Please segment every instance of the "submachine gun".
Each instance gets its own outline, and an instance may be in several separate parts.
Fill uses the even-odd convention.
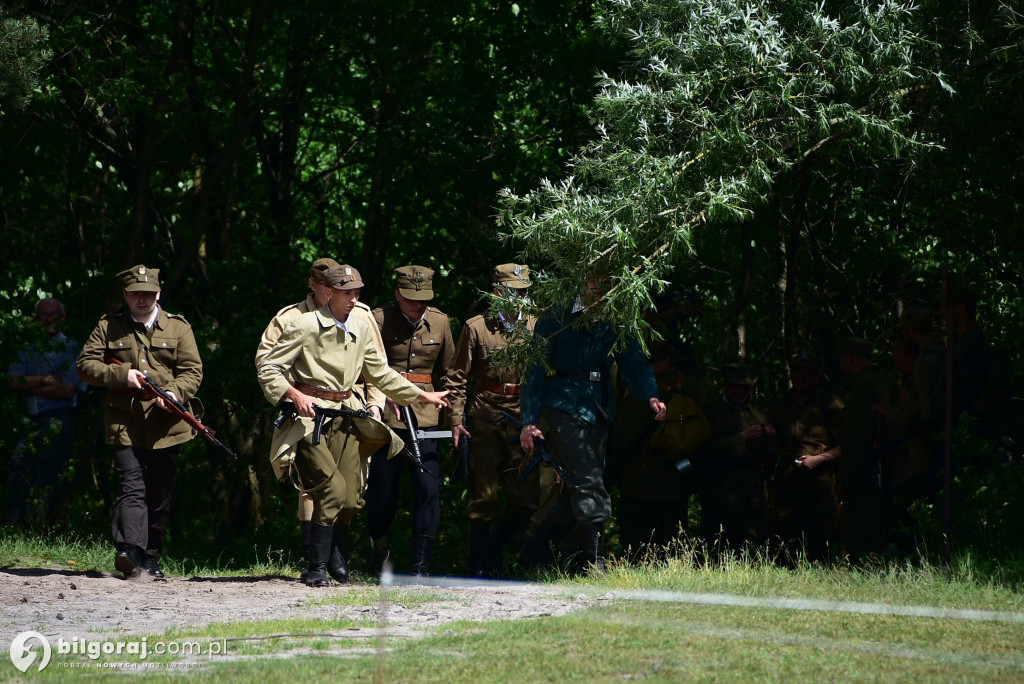
[[[337,409],[327,408],[314,404],[314,428],[312,438],[312,446],[320,445],[323,427],[335,418],[372,418],[372,414],[363,409]],[[281,427],[287,419],[294,419],[299,414],[293,402],[280,402],[279,407],[281,412],[274,422],[275,429]]]
[[[556,474],[556,484],[566,483],[571,485],[571,479],[567,470],[559,464],[547,448],[543,438],[534,438],[535,449],[529,456],[528,465],[519,473],[518,481],[525,481],[536,468],[542,463],[546,464],[552,468]],[[509,423],[522,430],[522,421],[503,409],[493,420],[497,422],[504,422]],[[518,442],[519,436],[515,435],[509,438],[510,445]]]

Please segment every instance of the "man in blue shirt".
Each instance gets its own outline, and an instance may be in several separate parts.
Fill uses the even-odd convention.
[[[580,537],[580,548],[577,560],[580,569],[600,573],[605,570],[599,542],[604,523],[611,514],[611,501],[603,482],[607,438],[614,411],[614,395],[608,382],[612,363],[617,363],[621,374],[637,397],[646,397],[656,421],[664,418],[667,406],[659,399],[655,376],[637,341],[631,338],[623,349],[612,354],[617,335],[608,322],[585,319],[587,309],[600,301],[604,287],[599,279],[591,279],[571,310],[560,312],[537,320],[534,335],[547,340],[545,352],[547,363],[555,371],[550,376],[539,362],[526,367],[521,397],[521,443],[528,451],[536,448],[535,440],[543,438],[554,459],[569,472],[569,503]]]
[[[66,313],[63,304],[55,298],[45,298],[36,303],[35,320],[42,326],[47,338],[42,344],[34,344],[18,354],[18,360],[10,364],[8,370],[8,386],[22,396],[26,412],[35,427],[18,445],[12,458],[7,489],[6,520],[13,525],[21,524],[26,518],[27,502],[32,489],[45,493],[45,517],[51,518],[60,500],[58,487],[64,468],[74,451],[75,431],[75,413],[78,393],[86,390],[86,385],[78,378],[75,363],[79,347],[77,343],[66,338],[60,329]]]

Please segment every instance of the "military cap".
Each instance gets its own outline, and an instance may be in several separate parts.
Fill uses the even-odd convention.
[[[529,277],[529,266],[512,263],[506,263],[496,267],[494,273],[494,285],[518,289],[530,288],[531,284]]]
[[[121,282],[123,291],[134,292],[142,291],[149,292],[159,292],[161,289],[158,278],[159,273],[159,269],[150,269],[140,264],[119,273],[116,278]]]
[[[873,351],[872,344],[863,338],[855,337],[847,337],[841,341],[838,347],[838,355],[843,356],[858,356],[866,358],[871,358]]]
[[[310,278],[315,282],[321,284],[325,284],[325,272],[329,269],[339,266],[338,262],[330,258],[319,258],[312,265],[310,273]]]
[[[432,281],[434,273],[432,269],[416,265],[402,266],[394,271],[397,275],[396,284],[400,294],[407,299],[417,301],[430,301],[433,297]]]
[[[791,369],[798,367],[818,369],[822,366],[821,359],[814,355],[804,351],[790,357],[788,362]]]
[[[363,288],[364,284],[357,269],[348,265],[341,265],[330,268],[324,272],[325,284],[333,289],[340,290],[350,290]]]
[[[921,307],[911,307],[906,309],[901,313],[898,324],[898,328],[905,328],[924,333],[928,333],[932,331],[933,325],[932,313],[927,308]]]
[[[742,364],[731,364],[723,367],[722,371],[724,381],[730,383],[740,385],[752,385],[756,382],[756,378],[748,372],[747,368]]]

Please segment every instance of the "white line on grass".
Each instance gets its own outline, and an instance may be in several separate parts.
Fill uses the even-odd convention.
[[[770,608],[868,614],[999,622],[1024,623],[1024,612],[987,610],[923,605],[906,605],[824,599],[781,597],[758,597],[730,594],[657,590],[622,590],[582,586],[546,585],[535,583],[462,578],[416,577],[389,574],[381,576],[382,585],[419,585],[452,588],[463,587],[486,587],[531,593],[564,594],[586,594],[602,598],[677,603]]]

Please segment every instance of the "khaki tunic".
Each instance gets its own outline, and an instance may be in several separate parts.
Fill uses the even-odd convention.
[[[432,307],[428,307],[422,320],[414,327],[404,316],[395,302],[373,310],[373,316],[380,329],[388,364],[396,371],[432,375],[439,364],[438,375],[443,375],[450,365],[454,355],[455,347],[447,315]],[[438,425],[438,414],[434,406],[418,404],[413,409],[420,428],[432,427]],[[404,424],[391,413],[387,416],[389,427],[404,428]],[[419,388],[428,391],[434,391],[434,383],[415,383]]]
[[[442,389],[450,390],[449,399],[452,405],[451,414],[452,425],[461,424],[464,411],[474,418],[491,419],[503,410],[515,416],[519,415],[519,394],[501,394],[480,389],[483,382],[490,385],[521,384],[521,371],[516,369],[500,372],[493,370],[489,361],[494,352],[505,347],[504,322],[481,315],[468,319],[461,332],[453,358],[448,365]],[[535,319],[531,317],[523,321],[527,330],[533,330]],[[472,398],[467,401],[469,387],[474,389]]]
[[[255,364],[258,369],[272,350],[287,324],[302,314],[314,311],[318,308],[315,303],[314,295],[310,293],[305,300],[285,307],[278,311],[265,330],[263,334],[255,356]],[[359,318],[370,324],[375,348],[380,356],[384,357],[384,349],[380,334],[372,316],[370,307],[358,300],[349,317]],[[384,407],[385,395],[377,389],[371,385],[367,385],[360,391],[368,406]]]
[[[508,422],[497,423],[493,420],[502,410],[515,417],[519,417],[519,394],[499,394],[481,389],[482,382],[489,385],[520,384],[522,374],[516,369],[500,372],[492,368],[490,359],[494,352],[506,346],[505,325],[501,320],[479,315],[468,320],[461,331],[454,356],[444,380],[443,388],[450,391],[452,424],[462,424],[463,414],[468,412],[470,433],[471,485],[467,511],[471,522],[490,522],[501,513],[500,491],[504,492],[506,500],[504,518],[513,522],[525,522],[553,494],[554,472],[546,467],[536,469],[526,481],[518,481],[519,470],[524,466],[526,455],[518,440],[508,441],[521,431]],[[535,319],[530,317],[517,324],[528,330],[533,330]],[[471,387],[473,393],[471,398],[466,398]]]
[[[314,312],[301,315],[287,325],[277,343],[258,371],[258,378],[265,395],[272,405],[278,406],[291,384],[287,378],[289,371],[295,382],[336,391],[350,390],[361,374],[400,404],[406,405],[418,399],[420,389],[391,370],[373,348],[371,326],[361,319],[350,316],[347,323],[349,330],[346,336],[337,325],[326,305]],[[272,446],[272,458],[278,458],[295,447],[299,440],[313,431],[313,420],[304,418],[293,422],[291,429],[277,429]],[[317,403],[326,408],[363,409],[361,401],[354,395],[342,403],[317,398]],[[394,435],[390,455],[398,453],[405,445]],[[358,421],[361,426],[372,421]],[[377,430],[378,435],[388,434]]]
[[[148,330],[125,312],[107,315],[101,318],[83,347],[77,362],[79,377],[89,384],[110,388],[104,400],[105,441],[111,445],[160,449],[187,442],[195,435],[190,426],[172,414],[157,407],[154,399],[142,401],[129,396],[128,371],[133,368],[141,371],[158,385],[171,392],[183,403],[195,396],[203,377],[202,364],[192,329],[184,317],[168,313],[160,308],[152,328]],[[106,363],[105,356],[117,359],[122,364]]]

